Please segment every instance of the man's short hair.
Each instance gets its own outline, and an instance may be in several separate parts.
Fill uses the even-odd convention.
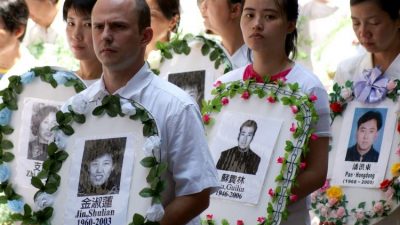
[[[146,1],[144,0],[135,0],[136,6],[135,5],[136,16],[137,14],[139,32],[143,31],[146,28],[151,26],[151,16],[149,7]]]
[[[5,27],[6,30],[10,32],[14,32],[20,28],[22,27],[24,28],[24,32],[19,38],[20,41],[22,41],[25,34],[26,27],[27,25],[27,21],[29,17],[29,12],[28,7],[25,1],[26,0],[1,0],[0,3],[0,16],[2,19],[4,23]]]
[[[368,121],[372,120],[376,120],[377,124],[377,130],[379,131],[382,126],[382,117],[381,113],[380,113],[376,111],[369,111],[360,117],[357,123],[357,130],[360,126],[360,125]]]
[[[254,130],[253,137],[256,132],[257,128],[257,123],[253,120],[248,120],[246,121],[242,124],[240,128],[240,132],[241,132],[243,127],[253,127]]]

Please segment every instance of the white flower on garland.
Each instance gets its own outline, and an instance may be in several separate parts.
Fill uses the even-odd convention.
[[[351,89],[351,88],[344,87],[341,91],[340,96],[341,94],[341,97],[347,101],[347,100],[351,100],[352,96],[352,92],[353,93]]]
[[[161,139],[157,136],[151,136],[147,138],[146,139],[143,149],[147,157],[151,157],[154,156],[157,160],[158,162],[160,159],[160,153]]]
[[[164,207],[160,204],[154,204],[147,210],[146,214],[146,218],[150,221],[155,222],[161,221],[164,215]]]
[[[131,102],[125,99],[120,99],[121,109],[122,113],[129,116],[137,114],[136,113],[136,108],[133,106]]]
[[[49,207],[53,205],[54,201],[54,197],[51,195],[45,192],[40,192],[42,193],[38,194],[34,201],[35,205],[41,210],[47,207]]]
[[[4,164],[0,164],[0,182],[2,183],[8,180],[10,176],[10,170],[7,164],[3,163]]]
[[[161,54],[161,50],[154,50],[150,52],[148,56],[147,61],[149,63],[150,69],[155,70],[159,70],[161,63],[162,56]]]
[[[56,131],[55,135],[54,139],[55,137],[55,143],[59,149],[66,149],[67,141],[66,142],[67,138],[67,134],[66,136],[61,130],[57,130],[59,131]]]
[[[79,94],[74,97],[73,98],[71,102],[71,106],[73,111],[78,114],[85,114],[88,112],[89,108],[89,100],[86,96],[82,94]]]

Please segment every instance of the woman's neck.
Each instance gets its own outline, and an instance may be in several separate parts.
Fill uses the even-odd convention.
[[[102,66],[100,62],[96,59],[92,59],[94,60],[90,60],[80,61],[80,67],[78,71],[76,73],[84,80],[92,80],[100,78],[102,73]]]
[[[222,44],[229,54],[231,57],[244,43],[243,36],[240,27],[241,26],[237,24],[233,24],[230,29],[226,29],[228,32],[220,34],[220,35],[222,39]]]
[[[31,11],[30,16],[33,21],[38,24],[42,27],[47,28],[52,24],[58,12],[58,8],[60,3],[54,4],[49,1],[45,1],[42,3],[37,3],[36,5],[32,5],[29,10]]]
[[[0,69],[4,70],[8,70],[13,67],[16,62],[21,56],[19,49],[20,49],[20,44],[18,40],[15,44],[11,44],[6,47],[5,49],[1,50],[0,51]]]
[[[384,73],[387,70],[391,64],[399,54],[400,52],[400,40],[398,41],[397,41],[396,45],[390,48],[386,51],[372,54],[373,66],[379,66]]]
[[[273,55],[269,54],[267,55],[263,55],[257,52],[253,52],[254,59],[253,63],[253,67],[254,71],[258,74],[263,77],[268,76],[272,76],[290,68],[293,67],[293,62],[283,53],[280,55]]]

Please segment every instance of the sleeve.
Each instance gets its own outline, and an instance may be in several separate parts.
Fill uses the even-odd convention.
[[[330,130],[330,117],[329,102],[328,95],[325,89],[318,87],[316,87],[312,89],[311,93],[312,93],[317,96],[317,100],[315,103],[315,108],[319,117],[318,121],[314,127],[315,131],[315,134],[321,137],[328,137],[331,135]]]
[[[168,128],[167,141],[168,150],[167,157],[168,167],[173,177],[175,184],[175,192],[177,196],[187,195],[197,193],[207,188],[212,188],[212,192],[218,190],[219,185],[217,173],[214,162],[211,156],[206,139],[203,125],[201,121],[201,117],[199,112],[194,104],[189,104],[184,107],[182,111],[169,118],[167,122],[167,130]]]

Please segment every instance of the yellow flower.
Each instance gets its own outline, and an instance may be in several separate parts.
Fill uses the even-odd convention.
[[[392,176],[397,177],[399,177],[400,175],[400,163],[396,163],[392,165],[391,170]]]
[[[331,186],[328,190],[327,188],[326,194],[329,200],[330,199],[334,199],[338,201],[342,199],[343,195],[343,192],[340,186]]]

